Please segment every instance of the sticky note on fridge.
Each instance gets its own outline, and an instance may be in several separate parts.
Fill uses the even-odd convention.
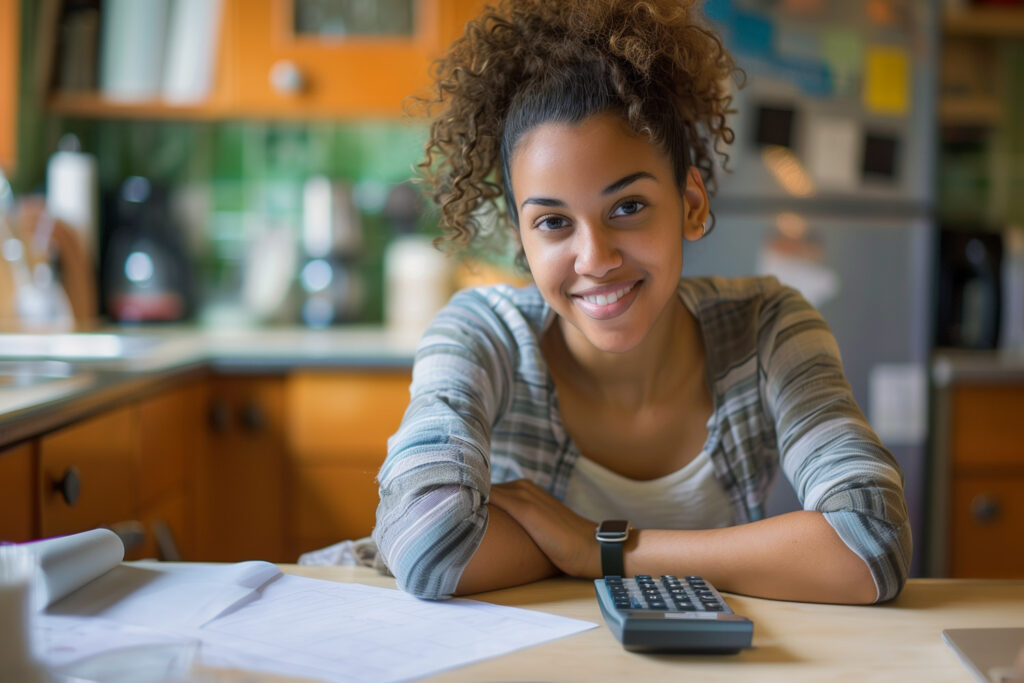
[[[907,51],[901,47],[885,46],[869,46],[866,53],[863,96],[866,108],[873,113],[902,116],[908,113],[910,68]]]
[[[809,118],[805,132],[806,138],[806,156],[805,161],[809,172],[820,188],[844,190],[854,189],[859,183],[861,163],[860,156],[862,135],[859,124],[852,119],[840,118]]]
[[[840,95],[852,95],[863,69],[864,55],[864,42],[862,36],[854,30],[843,28],[828,28],[823,31],[821,38],[822,55],[833,74],[833,81],[836,92]]]

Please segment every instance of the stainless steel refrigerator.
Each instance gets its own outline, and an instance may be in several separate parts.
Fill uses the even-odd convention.
[[[927,436],[927,366],[931,345],[932,268],[935,234],[933,176],[936,154],[935,98],[938,4],[922,0],[882,0],[862,3],[837,0],[709,0],[704,10],[747,75],[745,87],[735,89],[735,114],[729,118],[736,137],[729,149],[728,173],[717,168],[718,190],[711,203],[715,219],[713,233],[684,249],[684,276],[772,274],[803,292],[820,310],[836,337],[856,399],[904,470],[915,541],[914,574],[919,574],[923,555]],[[791,487],[780,474],[768,509],[773,514],[800,508]]]

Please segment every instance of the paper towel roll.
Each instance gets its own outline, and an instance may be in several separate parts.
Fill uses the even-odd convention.
[[[97,263],[98,239],[97,229],[98,215],[98,172],[96,159],[92,155],[80,152],[58,151],[51,157],[47,167],[46,196],[46,209],[50,215],[68,224],[79,234],[87,248],[93,263]]]

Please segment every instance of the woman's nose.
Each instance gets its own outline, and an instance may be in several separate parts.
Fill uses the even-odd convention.
[[[613,234],[603,226],[582,225],[576,232],[576,239],[575,272],[579,275],[583,275],[595,278],[600,278],[622,265],[622,256],[615,241]]]

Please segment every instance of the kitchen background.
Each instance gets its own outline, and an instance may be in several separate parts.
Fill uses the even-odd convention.
[[[483,3],[472,0],[0,0],[0,83],[16,96],[0,96],[0,165],[20,199],[38,195],[82,243],[80,250],[29,210],[23,247],[3,251],[11,276],[0,280],[4,331],[170,322],[207,328],[380,326],[415,332],[454,287],[498,279],[521,281],[501,244],[457,265],[429,248],[437,216],[409,182],[428,130],[424,119],[404,115],[403,98],[426,84],[429,64]],[[856,397],[904,468],[918,548],[913,572],[947,573],[951,557],[974,554],[942,521],[959,504],[972,521],[958,533],[983,547],[1024,531],[1024,448],[1015,428],[998,447],[1013,453],[993,465],[958,453],[964,412],[956,387],[1014,387],[1024,379],[1024,56],[1024,4],[1018,1],[920,0],[709,0],[705,7],[748,76],[739,94],[731,175],[722,176],[715,233],[686,253],[686,273],[735,275],[769,272],[798,287],[819,307],[836,334]],[[1024,402],[998,394],[1003,430]],[[94,278],[76,277],[75,254],[94,255]],[[773,510],[792,508],[793,492],[780,485]],[[1002,574],[1024,574],[1024,559],[1017,550]],[[1010,487],[1006,496],[990,493],[986,476]],[[51,233],[65,253],[38,248]],[[17,260],[32,267],[19,281]]]

